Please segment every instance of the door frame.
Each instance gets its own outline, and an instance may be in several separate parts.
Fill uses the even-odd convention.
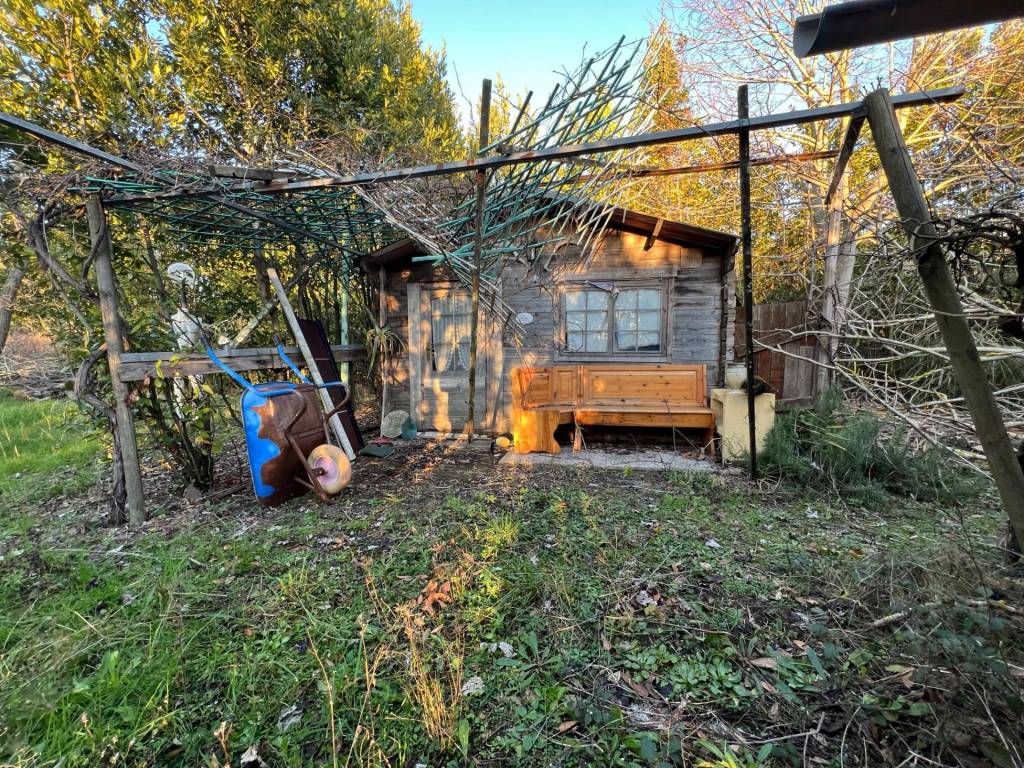
[[[422,404],[422,388],[429,379],[427,367],[430,363],[427,353],[430,347],[430,308],[429,301],[433,292],[447,290],[469,290],[463,284],[451,280],[428,282],[411,282],[407,284],[409,348],[410,413],[419,424]],[[477,333],[478,357],[478,373],[483,373],[483,383],[478,376],[477,399],[475,428],[486,431],[495,429],[501,411],[502,383],[504,360],[501,330],[499,325],[482,310]],[[453,432],[461,432],[461,426],[452,425]]]

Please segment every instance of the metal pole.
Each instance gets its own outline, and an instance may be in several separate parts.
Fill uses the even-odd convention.
[[[757,479],[757,456],[754,384],[752,270],[752,237],[750,177],[750,156],[749,129],[742,127],[738,131],[741,208],[741,232],[743,275],[743,289],[745,313],[747,392],[750,463],[750,479]],[[743,127],[749,118],[748,85],[741,85],[738,90],[738,117]]]

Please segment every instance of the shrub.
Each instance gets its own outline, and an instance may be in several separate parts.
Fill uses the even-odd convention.
[[[984,486],[982,478],[958,462],[940,446],[918,447],[903,426],[893,427],[873,414],[852,408],[843,401],[841,389],[833,388],[821,396],[812,407],[794,410],[779,416],[758,460],[766,473],[810,487],[839,493],[862,502],[875,501],[886,492],[927,501],[951,502],[976,496]]]

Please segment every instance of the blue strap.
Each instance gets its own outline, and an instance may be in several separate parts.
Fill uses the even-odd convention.
[[[256,391],[254,386],[237,372],[230,368],[222,362],[209,345],[206,345],[205,350],[208,356],[220,369],[237,383],[245,389],[252,392]]]
[[[278,342],[277,347],[277,353],[286,365],[299,379],[303,384],[310,384],[312,383],[301,371],[287,355],[282,344]]]

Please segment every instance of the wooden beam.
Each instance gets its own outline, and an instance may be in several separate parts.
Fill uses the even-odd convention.
[[[750,174],[750,139],[748,130],[741,130],[738,135],[739,141],[739,158],[741,209],[741,242],[742,252],[744,304],[745,309],[747,394],[750,461],[750,475],[753,480],[758,477],[757,464],[756,421],[755,411],[753,337],[752,258],[752,224]],[[749,112],[748,87],[745,83],[738,88],[738,116],[741,124],[746,122]]]
[[[550,160],[561,160],[591,154],[598,154],[626,149],[675,143],[718,136],[738,134],[741,129],[741,120],[731,120],[677,129],[514,153],[471,158],[467,160],[289,182],[271,182],[260,184],[243,184],[231,187],[179,189],[147,194],[116,196],[110,199],[120,205],[130,205],[153,200],[181,197],[197,197],[228,192],[253,192],[263,194],[298,192],[331,187],[365,185],[493,169],[513,165]],[[764,130],[846,117],[862,107],[861,101],[762,116],[743,121],[743,125],[747,131]],[[954,101],[962,97],[965,91],[962,86],[899,95],[893,98],[894,107],[899,108],[932,105]]]
[[[956,285],[951,275],[920,181],[914,168],[888,92],[879,88],[865,99],[867,115],[877,150],[905,230],[910,238],[922,285],[935,314],[936,323],[944,341],[949,360],[972,419],[1018,544],[1024,546],[1024,474],[1016,456],[962,307]]]
[[[269,268],[267,274],[278,296],[281,309],[293,333],[302,356],[309,371],[310,377],[317,387],[325,414],[335,409],[330,392],[324,386],[324,382],[308,344],[288,299],[283,285],[275,269]],[[350,461],[355,460],[355,453],[338,415],[334,414],[329,421],[332,430],[339,444],[344,450]]]
[[[657,238],[659,237],[662,226],[664,222],[664,219],[659,217],[656,222],[652,231],[648,236],[643,247],[644,252],[650,250],[653,246]]]
[[[124,382],[140,381],[146,378],[178,378],[222,373],[221,369],[213,363],[205,353],[176,351],[125,353],[121,356],[121,377]],[[217,356],[231,369],[240,372],[255,370],[271,370],[286,369],[287,365],[280,357],[276,348],[242,348],[217,350]],[[336,361],[345,363],[365,358],[365,350],[360,345],[330,345],[333,356]],[[287,356],[294,361],[301,354],[296,346],[283,347]]]
[[[116,427],[118,434],[122,464],[125,478],[126,504],[130,525],[141,525],[147,519],[135,428],[128,400],[130,393],[121,375],[121,357],[124,353],[124,343],[121,331],[122,321],[119,313],[116,280],[112,265],[112,248],[103,204],[98,193],[87,197],[86,207],[100,306],[114,401]]]
[[[852,115],[847,125],[833,172],[828,190],[826,194],[824,204],[827,209],[830,205],[838,189],[865,121],[865,116],[862,111]]]
[[[212,176],[236,179],[248,179],[266,181],[304,177],[310,175],[296,171],[278,170],[262,168],[241,167],[215,164],[207,167],[208,173]]]

